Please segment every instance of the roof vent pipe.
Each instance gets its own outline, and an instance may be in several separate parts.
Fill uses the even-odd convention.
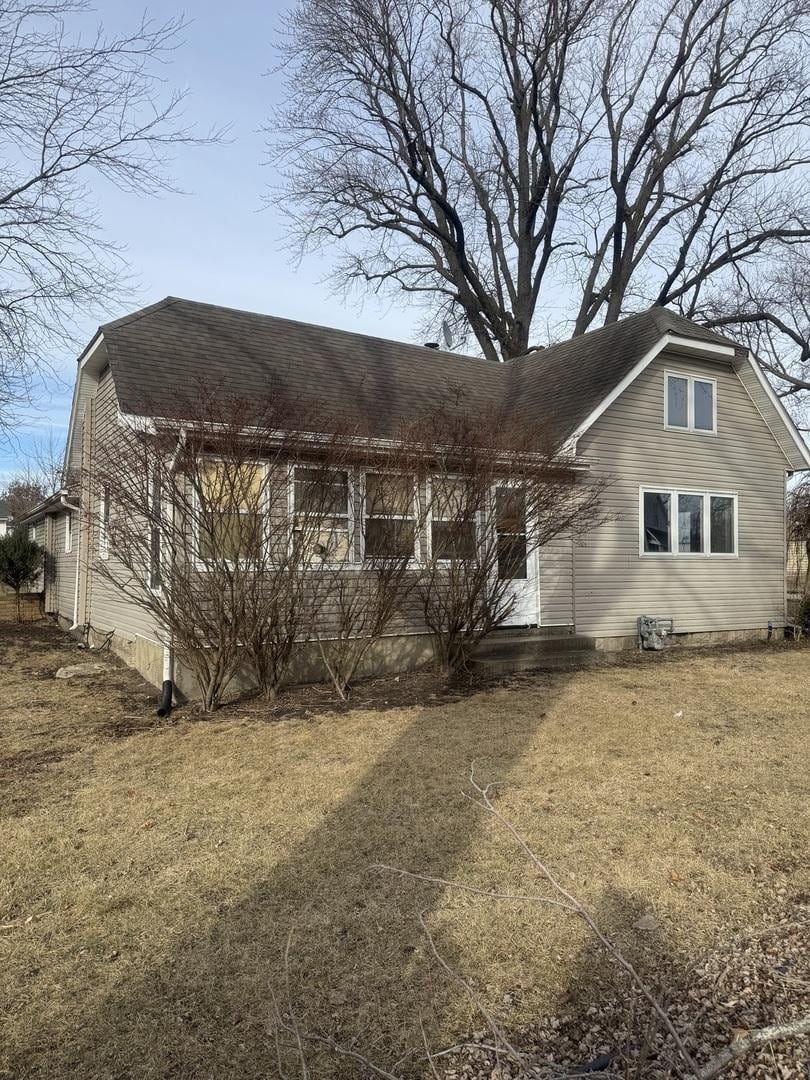
[[[439,350],[440,346],[438,342],[425,342],[423,347],[430,349]]]

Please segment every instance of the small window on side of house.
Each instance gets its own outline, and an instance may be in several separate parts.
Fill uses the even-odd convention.
[[[666,428],[701,434],[716,434],[717,393],[715,380],[677,373],[667,372],[665,376],[665,409],[664,424]]]
[[[372,560],[397,560],[416,557],[416,497],[414,479],[409,475],[378,472],[368,472],[365,478],[365,498],[364,521],[365,557]]]
[[[294,476],[293,506],[294,512],[293,533],[303,559],[313,558],[324,564],[344,565],[352,562],[352,494],[348,471],[311,466],[296,466]]]
[[[736,538],[735,499],[730,496],[718,496],[712,495],[710,499],[710,548],[711,554],[726,554],[731,555],[736,553]]]
[[[704,497],[699,494],[678,494],[678,552],[688,554],[699,554],[703,552],[703,531]]]
[[[443,561],[470,561],[476,558],[477,537],[476,532],[476,513],[468,486],[461,477],[440,476],[433,479],[431,489],[430,543],[433,557]]]
[[[65,518],[65,529],[64,552],[68,554],[72,552],[73,534],[73,516],[72,512],[68,511]]]
[[[689,379],[671,375],[667,379],[667,426],[688,429],[689,425]]]
[[[645,491],[643,497],[643,549],[645,553],[668,553],[671,549],[670,507],[671,497],[669,493]]]

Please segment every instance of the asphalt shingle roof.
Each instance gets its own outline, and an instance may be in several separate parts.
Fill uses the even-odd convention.
[[[265,396],[280,388],[289,397],[321,402],[332,412],[370,426],[376,435],[394,431],[398,420],[412,418],[433,408],[440,401],[461,401],[468,408],[507,406],[536,423],[543,424],[554,437],[565,438],[577,427],[665,333],[728,344],[734,343],[665,309],[654,308],[563,343],[502,363],[168,296],[161,302],[101,327],[121,410],[128,414],[193,420],[193,402],[200,389],[226,387],[231,394],[248,399]]]

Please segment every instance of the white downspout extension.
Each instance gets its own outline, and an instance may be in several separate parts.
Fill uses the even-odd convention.
[[[170,632],[167,639],[163,645],[163,682],[172,681],[172,697],[171,706],[175,704],[176,690],[174,678],[174,651],[172,638]],[[181,426],[178,439],[178,444],[169,465],[169,474],[173,475],[176,469],[180,450],[186,439],[186,428]],[[170,512],[174,517],[174,505],[173,503]]]

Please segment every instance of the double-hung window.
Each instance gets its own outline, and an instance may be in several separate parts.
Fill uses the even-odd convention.
[[[665,372],[665,428],[707,434],[715,434],[717,429],[717,385],[716,380],[671,372]]]
[[[462,478],[443,476],[434,478],[431,483],[430,500],[430,541],[432,557],[444,561],[475,560],[477,543],[476,527],[477,509],[474,504],[474,498],[469,486]]]
[[[367,559],[376,560],[417,558],[416,511],[416,487],[413,477],[405,474],[380,472],[366,472],[365,477],[364,506],[364,554]]]
[[[308,561],[313,557],[320,562],[342,565],[353,561],[352,492],[348,470],[333,470],[317,467],[295,466],[293,481],[293,538],[302,558]]]
[[[642,488],[640,500],[640,554],[645,556],[672,555],[737,556],[737,494],[706,492],[650,489]]]
[[[204,462],[196,479],[197,529],[197,554],[200,562],[229,564],[248,563],[258,559],[264,546],[265,496],[266,469],[259,463],[232,462],[212,459]]]

